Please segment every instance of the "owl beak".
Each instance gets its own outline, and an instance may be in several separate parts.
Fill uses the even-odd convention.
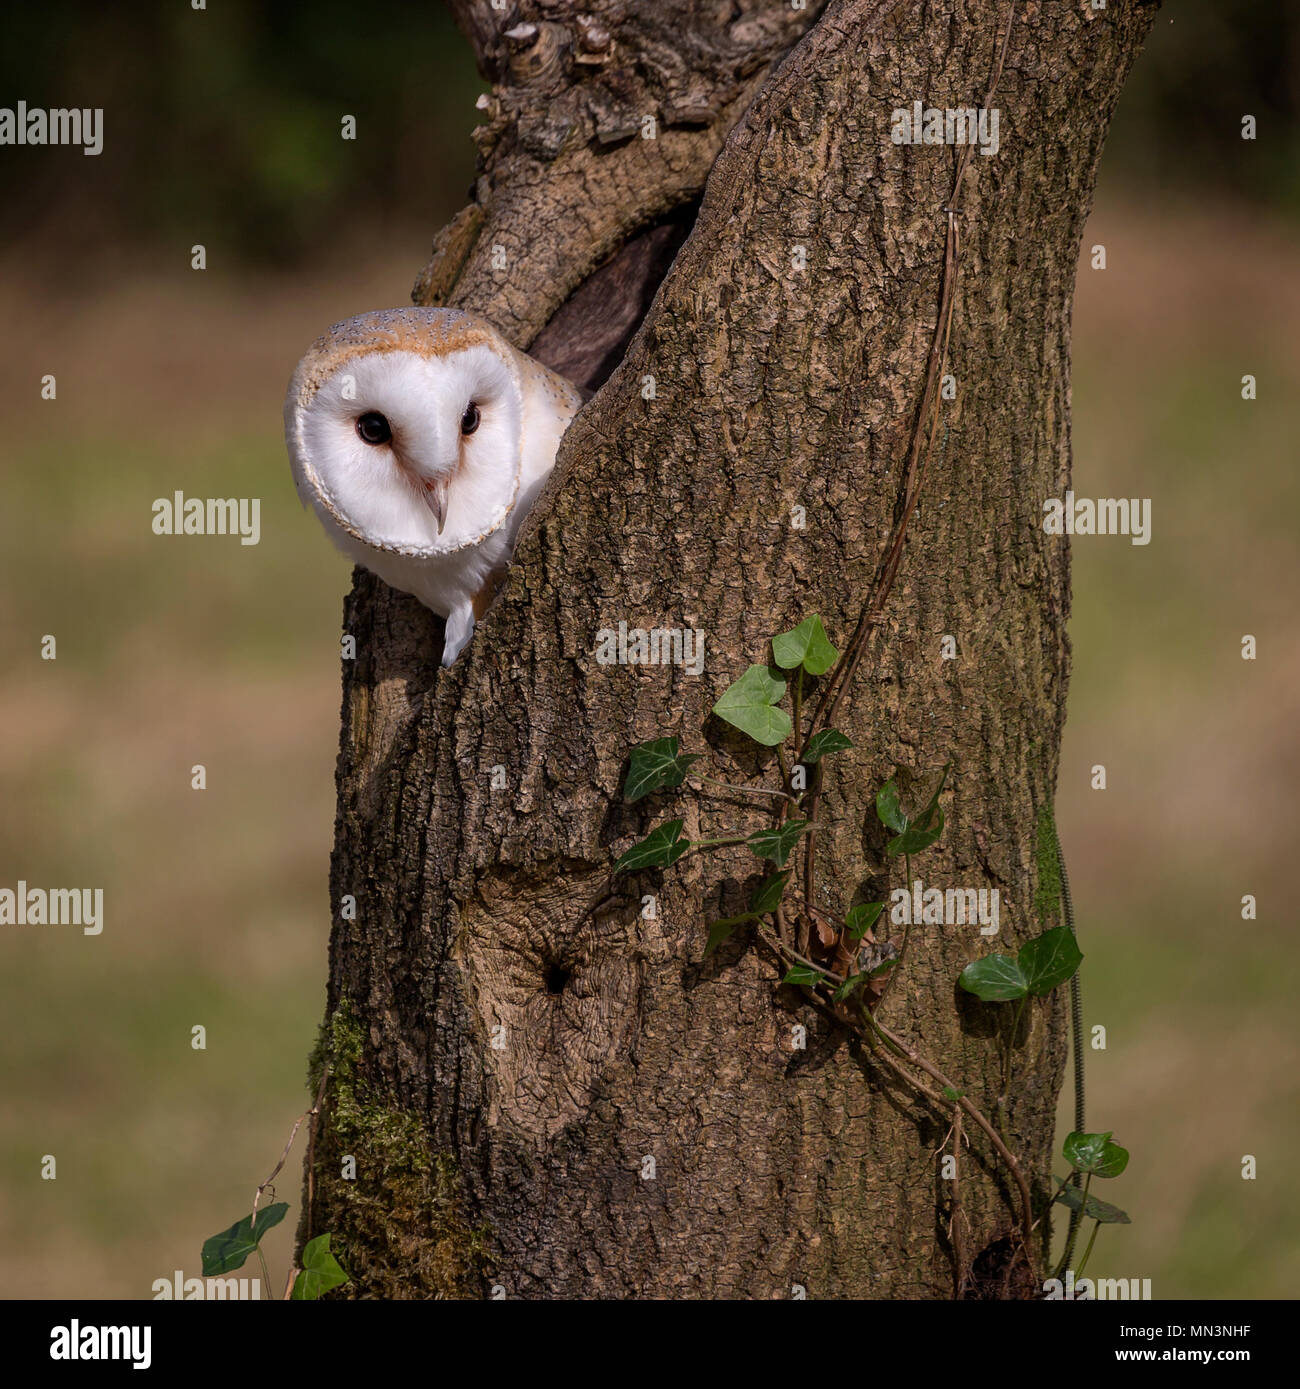
[[[438,535],[442,533],[445,525],[446,517],[448,484],[445,478],[434,479],[424,478],[422,482],[423,493],[427,505],[436,519]]]

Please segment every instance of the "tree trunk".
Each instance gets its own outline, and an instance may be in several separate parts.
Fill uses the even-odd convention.
[[[781,987],[778,961],[745,930],[704,960],[709,922],[741,909],[758,876],[743,847],[610,881],[613,858],[671,812],[694,838],[770,825],[770,807],[687,791],[625,806],[619,793],[631,744],[674,733],[728,782],[756,781],[769,762],[709,715],[714,701],[778,633],[817,611],[841,648],[879,588],[918,442],[930,463],[891,594],[835,720],[855,746],[827,768],[817,847],[817,900],[835,914],[904,885],[871,799],[896,768],[905,797],[926,793],[950,760],[944,836],[913,875],[935,885],[1000,889],[1000,934],[991,943],[960,924],[919,929],[879,1016],[993,1112],[1000,1082],[994,1010],[955,990],[962,965],[992,949],[1009,951],[1052,921],[1039,887],[1043,823],[1053,797],[1068,672],[1068,550],[1042,529],[1042,502],[1069,486],[1069,329],[1075,269],[1104,132],[1152,11],[1136,3],[843,0],[824,7],[651,0],[538,0],[503,15],[462,0],[463,23],[492,81],[475,202],[440,237],[415,297],[474,309],[589,384],[620,363],[568,432],[551,486],[525,529],[506,585],[457,666],[439,672],[441,622],[360,570],[344,616],[357,656],[345,663],[328,1011],[317,1062],[331,1067],[302,1233],[330,1231],[357,1295],[561,1297],[951,1297],[950,1192],[937,1163],[950,1122],[798,989]],[[1060,1001],[1035,1002],[1019,1032],[1004,1132],[1044,1207],[1066,1038]],[[1015,1188],[976,1130],[960,1167],[971,1295],[1033,1295],[1033,1286],[1001,1277],[1018,1212]],[[995,106],[1001,148],[965,158],[952,247],[947,230],[962,146],[894,143],[895,110]],[[706,667],[598,664],[597,632],[619,626],[704,630]],[[934,343],[956,398],[939,398]],[[950,334],[941,330],[945,281],[953,291]],[[930,404],[940,413],[932,451],[924,448]]]

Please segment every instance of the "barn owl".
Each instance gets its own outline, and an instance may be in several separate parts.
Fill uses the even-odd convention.
[[[463,311],[438,308],[407,308],[367,313],[336,324],[311,346],[294,373],[284,407],[286,439],[297,489],[341,551],[392,586],[413,595],[445,620],[443,666],[449,666],[469,640],[512,551],[519,528],[553,466],[561,437],[583,400],[576,387],[509,344],[486,320]]]

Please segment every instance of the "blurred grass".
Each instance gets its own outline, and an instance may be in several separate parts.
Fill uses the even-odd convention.
[[[333,824],[333,761],[338,738],[338,620],[350,570],[296,502],[279,433],[280,400],[296,357],[326,323],[368,305],[403,303],[424,242],[414,237],[403,258],[379,265],[349,249],[300,279],[133,278],[83,304],[23,294],[21,278],[7,275],[1,301],[16,331],[0,349],[7,430],[0,546],[5,581],[0,609],[0,716],[8,733],[0,750],[0,881],[104,886],[104,933],[91,939],[72,928],[5,929],[0,1066],[7,1080],[0,1118],[0,1295],[150,1296],[153,1279],[197,1270],[201,1241],[245,1212],[305,1103],[305,1063],[321,1013],[328,935],[327,871]],[[254,547],[229,537],[169,538],[152,534],[152,500],[181,488],[189,495],[261,497],[261,542]],[[274,1277],[283,1276],[298,1208],[301,1144],[278,1182],[294,1212],[267,1241]],[[57,400],[40,401],[38,375],[56,374]],[[57,1157],[57,1181],[39,1179],[43,1154]],[[57,661],[38,658],[44,634],[57,637]],[[190,789],[193,764],[206,765],[207,790]],[[191,1050],[192,1025],[207,1028],[207,1050]]]
[[[1300,1277],[1296,1194],[1285,1157],[1300,1139],[1300,1089],[1296,1077],[1296,929],[1288,908],[1300,752],[1295,691],[1300,672],[1300,625],[1294,607],[1300,501],[1295,442],[1300,432],[1300,357],[1293,330],[1300,313],[1300,258],[1292,228],[1232,208],[1138,207],[1102,197],[1086,232],[1076,302],[1073,398],[1075,495],[1151,497],[1153,539],[1145,548],[1115,538],[1079,537],[1073,541],[1073,674],[1057,804],[1084,949],[1085,1024],[1107,1027],[1107,1050],[1089,1052],[1089,1128],[1112,1129],[1133,1155],[1129,1170],[1098,1193],[1129,1211],[1135,1223],[1102,1231],[1087,1272],[1105,1277],[1151,1277],[1154,1297],[1291,1297]],[[1087,250],[1106,243],[1109,269],[1092,271]],[[1259,640],[1258,660],[1242,661],[1240,641],[1247,632]],[[1241,896],[1257,896],[1258,920],[1241,921]],[[1258,1179],[1243,1181],[1240,1162],[1247,1153],[1258,1158]],[[1089,789],[1094,763],[1107,766],[1107,790]],[[1258,378],[1258,400],[1241,400],[1241,376]],[[1069,1087],[1061,1108],[1061,1132],[1069,1129]]]
[[[149,1296],[153,1279],[196,1270],[201,1241],[245,1212],[306,1101],[305,1061],[323,1005],[338,708],[338,626],[349,570],[294,498],[279,432],[280,397],[295,359],[325,324],[362,309],[404,302],[428,238],[388,228],[382,262],[355,243],[293,277],[141,270],[94,297],[29,291],[18,273],[0,277],[0,302],[11,330],[0,344],[0,399],[7,425],[0,531],[0,715],[9,734],[0,748],[0,882],[104,885],[106,929],[95,939],[61,928],[4,931],[0,1033],[0,1295]],[[1090,1272],[1153,1279],[1155,1296],[1284,1296],[1297,1286],[1296,1203],[1285,1162],[1297,1139],[1294,945],[1286,875],[1299,756],[1294,690],[1300,671],[1300,626],[1294,614],[1300,355],[1291,332],[1300,308],[1300,255],[1291,236],[1257,217],[1102,197],[1087,232],[1075,314],[1075,492],[1153,498],[1153,543],[1082,537],[1074,541],[1074,673],[1058,803],[1086,955],[1086,1019],[1107,1026],[1108,1050],[1090,1053],[1090,1119],[1133,1149],[1131,1168],[1101,1193],[1133,1213],[1133,1226],[1103,1232]],[[150,503],[178,488],[193,496],[260,496],[262,543],[154,537]],[[278,1183],[294,1211],[269,1240],[273,1277],[284,1269],[298,1205],[299,1148]],[[1110,269],[1088,269],[1087,247],[1105,242]],[[1241,633],[1259,637],[1260,660],[1240,661]],[[1242,893],[1258,895],[1259,921],[1239,920]],[[57,375],[58,400],[41,402],[37,376]],[[1240,401],[1240,376],[1259,376],[1259,400]],[[1107,764],[1109,789],[1089,790],[1092,763]],[[1258,1156],[1259,1180],[1240,1180],[1241,1154]],[[58,637],[57,662],[39,660],[44,633]],[[58,1157],[58,1181],[39,1179],[44,1153]],[[190,766],[202,762],[209,789],[190,790]],[[207,1051],[190,1049],[193,1024],[207,1027]]]

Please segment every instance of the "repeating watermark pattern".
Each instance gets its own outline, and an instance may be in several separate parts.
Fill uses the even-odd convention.
[[[103,108],[29,108],[26,102],[20,100],[15,107],[0,107],[0,145],[17,145],[44,146],[48,145],[81,146],[84,156],[98,156],[103,150]]]
[[[692,628],[675,628],[629,629],[626,621],[620,621],[617,628],[600,628],[596,634],[596,660],[599,665],[673,665],[681,667],[687,674],[699,676],[704,670],[705,632]]]
[[[1119,1278],[1077,1279],[1073,1269],[1065,1271],[1064,1278],[1050,1278],[1043,1283],[1044,1300],[1151,1300],[1151,1278]]]
[[[1151,539],[1151,498],[1077,498],[1072,490],[1067,490],[1063,499],[1049,498],[1043,502],[1044,517],[1043,528],[1048,535],[1127,535],[1133,545],[1145,546]]]
[[[908,108],[895,108],[892,113],[891,141],[897,145],[978,145],[981,154],[987,156],[997,155],[1000,145],[1000,111],[996,108],[927,108],[919,98]]]
[[[152,1283],[153,1300],[261,1300],[261,1280],[257,1278],[185,1277],[183,1270],[176,1269],[171,1278],[159,1278]]]
[[[72,925],[81,927],[84,935],[99,935],[103,928],[103,888],[29,888],[25,880],[19,880],[15,889],[0,887],[0,925]]]
[[[891,891],[891,921],[897,925],[954,925],[979,924],[981,936],[994,936],[999,932],[1000,910],[1000,890],[996,888],[925,888],[922,880],[914,880],[910,893],[905,887]]]
[[[148,1369],[151,1364],[151,1326],[114,1326],[82,1325],[78,1319],[72,1319],[68,1325],[57,1325],[51,1329],[50,1359],[55,1360],[131,1360],[135,1369]]]
[[[186,498],[181,490],[177,490],[172,497],[154,499],[152,529],[156,535],[239,535],[241,545],[257,545],[260,539],[260,498]]]

